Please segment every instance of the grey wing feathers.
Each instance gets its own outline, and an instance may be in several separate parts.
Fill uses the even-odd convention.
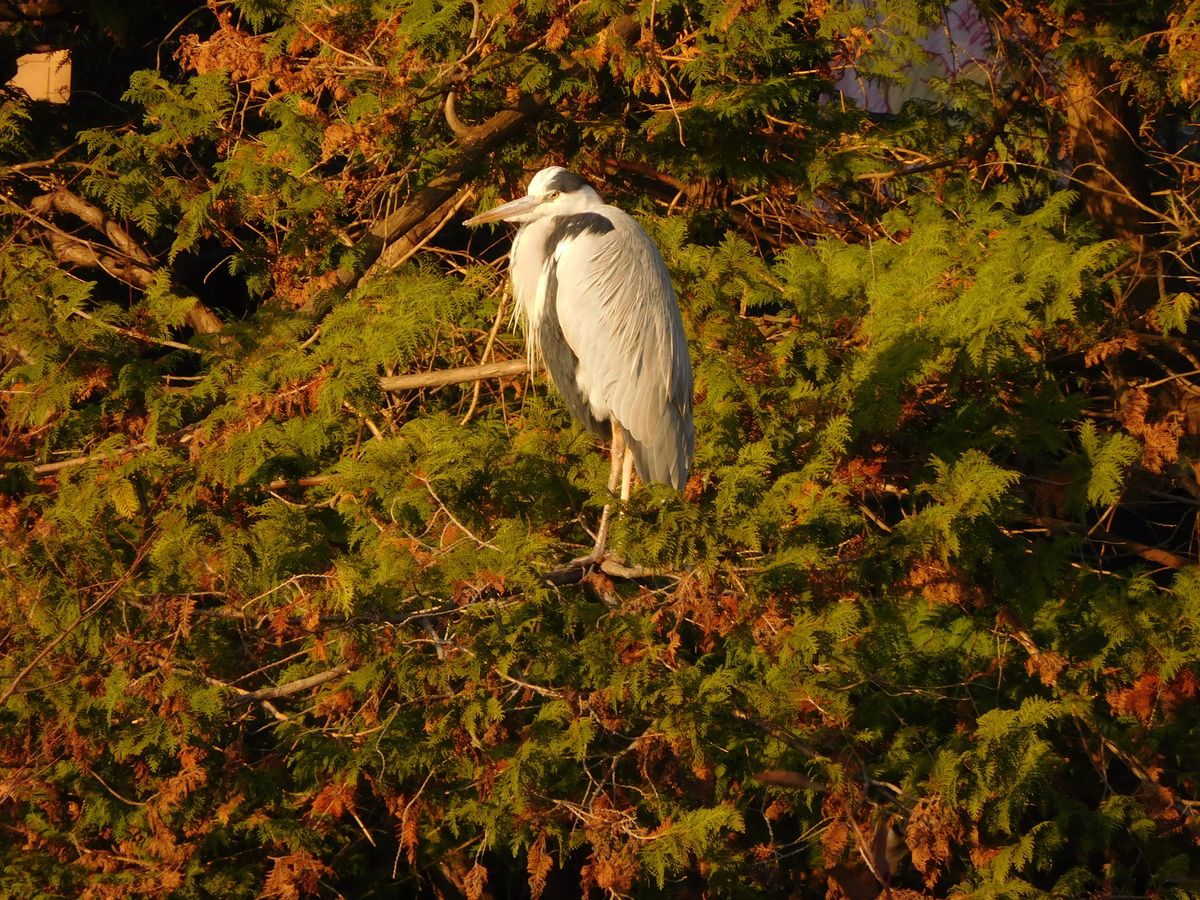
[[[608,206],[603,213],[615,226],[608,232],[585,231],[560,245],[552,263],[558,287],[556,305],[563,336],[577,358],[579,386],[592,399],[594,413],[608,411],[626,433],[639,475],[647,482],[659,481],[683,488],[695,449],[692,416],[692,372],[680,314],[668,272],[655,245],[635,221],[621,211]]]
[[[538,328],[538,350],[559,393],[573,418],[589,431],[607,439],[611,436],[610,423],[597,417],[593,412],[588,398],[578,386],[579,361],[575,351],[566,340],[561,329],[558,310],[559,287],[556,268],[551,260],[546,276],[544,308]]]

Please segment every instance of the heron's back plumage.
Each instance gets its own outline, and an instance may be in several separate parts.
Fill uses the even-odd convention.
[[[692,372],[682,322],[668,271],[653,241],[632,218],[617,208],[598,203],[594,209],[526,223],[520,230],[511,250],[510,270],[515,294],[524,322],[531,355],[542,359],[572,415],[592,432],[607,434],[610,421],[618,424],[626,435],[639,474],[646,482],[660,481],[683,488],[695,449],[692,416]]]

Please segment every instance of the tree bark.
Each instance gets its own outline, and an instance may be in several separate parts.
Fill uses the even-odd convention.
[[[1068,66],[1064,88],[1069,144],[1073,165],[1072,177],[1086,211],[1108,236],[1127,244],[1143,261],[1138,268],[1150,266],[1149,237],[1152,228],[1148,213],[1149,186],[1146,174],[1146,159],[1136,140],[1138,125],[1107,59],[1095,56],[1075,58]]]

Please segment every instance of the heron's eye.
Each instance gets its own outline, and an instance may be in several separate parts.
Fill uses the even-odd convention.
[[[552,201],[556,199],[560,196],[561,192],[557,190],[553,190],[547,196],[548,201]]]

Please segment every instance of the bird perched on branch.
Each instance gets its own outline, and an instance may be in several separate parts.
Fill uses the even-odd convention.
[[[511,283],[524,328],[531,365],[542,360],[573,417],[591,432],[611,440],[610,494],[620,485],[620,499],[628,501],[633,467],[644,482],[662,482],[683,489],[693,457],[692,372],[681,316],[669,274],[654,241],[626,212],[605,203],[583,179],[556,165],[535,174],[526,195],[467,220],[469,226],[504,220],[519,225],[509,254]],[[593,553],[574,562],[587,565],[604,559],[611,509],[605,505]]]

